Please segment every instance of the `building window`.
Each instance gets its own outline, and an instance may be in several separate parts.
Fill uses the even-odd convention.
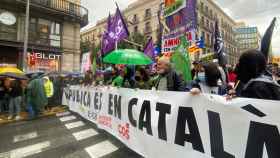
[[[205,8],[205,13],[208,14],[209,9],[207,5]]]
[[[137,14],[134,14],[132,22],[134,23],[132,24],[137,24],[139,22]]]
[[[149,9],[146,9],[145,12],[145,19],[150,18],[151,18],[152,15],[150,7]]]
[[[206,40],[208,47],[210,44],[210,36],[207,32],[206,36]]]
[[[51,29],[51,33],[49,37],[50,37],[50,46],[59,47],[61,46],[61,32],[60,28],[61,28],[59,23],[55,22],[52,22]]]
[[[135,26],[134,29],[133,33],[134,31],[134,33],[138,32],[138,26]]]
[[[216,12],[214,15],[214,19],[217,20],[218,23],[218,17]]]
[[[201,19],[201,25],[204,26],[204,16],[202,16]]]
[[[201,35],[204,40],[205,38],[205,33],[206,32],[202,31]]]
[[[37,41],[35,42],[38,44],[39,44],[43,45],[47,43],[49,44],[49,37],[51,29],[51,23],[52,25],[51,21],[43,19],[39,18],[41,19],[38,19],[38,36],[39,36]]]
[[[206,23],[206,27],[209,28],[210,28],[209,24],[209,20],[207,18]]]
[[[201,11],[205,10],[204,9],[204,3],[202,2],[201,1],[200,6]]]
[[[32,43],[42,45],[57,47],[61,47],[61,32],[62,32],[60,23],[44,19],[40,18],[32,18],[30,19],[29,34],[29,39],[30,43]]]
[[[151,26],[151,22],[146,22],[145,24],[145,28],[144,33],[146,34],[151,32],[152,31]]]
[[[211,31],[214,31],[214,26],[212,22],[211,21],[210,26]]]

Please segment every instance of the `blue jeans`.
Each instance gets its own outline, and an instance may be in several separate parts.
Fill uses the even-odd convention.
[[[35,118],[39,115],[41,111],[35,106],[30,103],[27,103],[27,108],[29,116],[29,119],[34,119]]]
[[[27,106],[28,113],[29,115],[29,119],[31,119],[35,118],[35,112],[31,103],[28,103]]]
[[[15,115],[19,115],[21,111],[21,109],[22,97],[20,96],[19,97],[11,98],[10,97],[9,108],[9,113],[11,116]]]

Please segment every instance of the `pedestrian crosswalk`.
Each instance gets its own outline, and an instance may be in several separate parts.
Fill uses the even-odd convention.
[[[65,125],[67,129],[71,129],[83,126],[85,125],[82,121],[78,121],[76,122],[65,124]]]
[[[118,141],[99,131],[93,126],[91,124],[70,112],[58,113],[55,117],[23,123],[15,126],[8,126],[0,130],[0,136],[6,135],[5,139],[1,139],[0,146],[0,158],[21,158],[44,157],[61,158],[59,157],[68,158],[104,158],[108,157],[117,158],[140,157],[140,156],[132,152],[127,155],[123,150],[127,151],[128,149]]]
[[[73,134],[73,135],[76,139],[78,141],[89,138],[90,137],[94,136],[98,134],[98,132],[93,129],[88,129],[74,133]]]
[[[55,116],[59,117],[66,116],[66,115],[70,115],[70,112],[68,111],[65,112],[55,114],[57,115]]]
[[[92,158],[99,158],[114,152],[114,151],[118,150],[118,147],[114,145],[109,141],[105,140],[107,141],[104,141],[100,143],[96,144],[86,148],[85,150],[86,150],[91,157]]]
[[[60,118],[60,121],[64,122],[69,121],[76,119],[76,117],[74,116],[67,116]]]
[[[48,141],[44,141],[46,142],[43,142],[35,144],[20,148],[12,150],[9,155],[10,155],[10,158],[22,158],[36,154],[40,153],[41,152],[45,149],[50,146],[50,142]]]
[[[15,143],[27,140],[37,138],[35,137],[39,137],[38,136],[37,132],[33,132],[25,134],[21,135],[18,135],[14,136],[14,138],[13,142]]]

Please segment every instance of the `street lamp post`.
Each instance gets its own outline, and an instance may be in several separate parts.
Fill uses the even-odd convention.
[[[30,0],[27,0],[26,5],[26,12],[25,25],[25,29],[24,44],[23,59],[22,58],[23,67],[23,71],[26,71],[27,69],[27,55],[28,43],[29,27],[29,20],[30,4]]]

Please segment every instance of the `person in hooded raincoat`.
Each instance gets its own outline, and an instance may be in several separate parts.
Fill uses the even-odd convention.
[[[39,78],[34,78],[36,79],[31,80],[28,85],[27,90],[27,99],[28,109],[30,117],[31,118],[33,118],[37,116],[44,111],[45,107],[48,103],[48,99],[46,94],[45,91],[44,87],[44,83],[43,79]]]

